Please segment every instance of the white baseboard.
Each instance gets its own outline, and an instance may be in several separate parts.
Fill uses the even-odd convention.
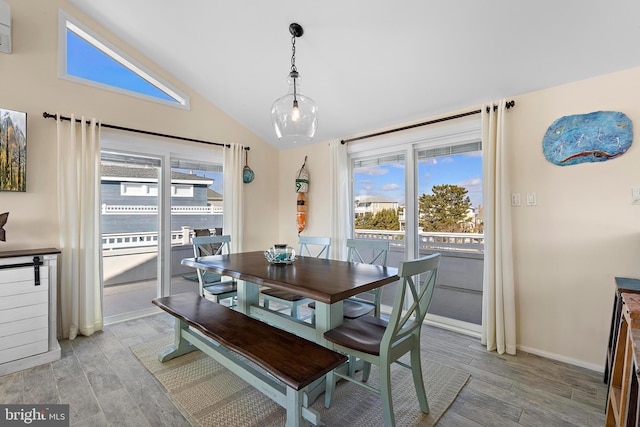
[[[0,376],[6,375],[41,365],[62,359],[61,358],[61,349],[56,339],[52,349],[46,352],[16,360],[7,362],[0,364]]]
[[[465,335],[480,339],[481,337],[481,326],[476,324],[448,318],[436,315],[428,314],[426,315],[424,323],[428,325],[455,332]]]
[[[576,366],[585,368],[597,372],[604,373],[604,355],[603,358],[603,362],[601,365],[589,363],[585,361],[564,356],[534,348],[526,346],[517,345],[517,350],[521,350],[525,352],[550,359],[565,363]]]

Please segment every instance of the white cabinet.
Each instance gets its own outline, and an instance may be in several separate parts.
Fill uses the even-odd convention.
[[[60,347],[57,340],[56,331],[57,258],[59,251],[55,249],[29,250],[0,252],[0,376],[10,373],[60,359]]]

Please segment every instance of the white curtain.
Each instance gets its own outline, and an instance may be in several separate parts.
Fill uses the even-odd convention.
[[[330,222],[332,242],[332,248],[333,258],[340,260],[346,260],[346,240],[351,236],[351,227],[352,223],[351,219],[349,195],[350,191],[349,185],[350,181],[347,148],[346,144],[342,144],[340,140],[337,139],[330,142],[330,211],[331,215]]]
[[[509,178],[507,168],[508,158],[507,154],[508,144],[505,140],[505,119],[506,103],[504,99],[496,103],[491,103],[482,106],[483,148],[483,177],[485,253],[484,257],[482,341],[489,351],[495,350],[499,353],[516,354],[516,325],[515,292],[513,265],[512,236]]]
[[[58,113],[57,126],[58,199],[58,216],[60,227],[60,247],[61,251],[60,274],[60,298],[62,337],[73,339],[79,334],[88,336],[103,328],[102,295],[101,289],[102,269],[100,217],[99,203],[100,199],[100,125],[92,118],[88,124],[83,116],[78,122],[73,114],[69,123],[63,123]]]
[[[223,166],[224,170],[223,187],[223,233],[231,236],[231,248],[233,252],[242,252],[243,231],[243,163],[245,156],[244,146],[235,143],[231,143],[224,147],[224,162]]]

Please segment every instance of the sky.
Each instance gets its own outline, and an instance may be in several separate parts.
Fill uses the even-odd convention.
[[[101,51],[70,30],[67,30],[67,74],[89,80],[165,100],[175,102],[177,101],[171,97]]]
[[[482,205],[482,158],[480,152],[475,152],[435,158],[423,160],[418,163],[418,197],[423,194],[432,194],[433,185],[454,184],[466,188],[472,204],[475,207]],[[363,168],[356,170],[354,176],[354,195],[369,195],[397,201],[401,204],[405,204],[405,180],[404,175],[405,169],[404,162]]]

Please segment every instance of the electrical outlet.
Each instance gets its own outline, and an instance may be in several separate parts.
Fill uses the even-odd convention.
[[[537,204],[537,200],[536,193],[527,193],[527,206],[534,206]]]
[[[511,202],[512,206],[521,206],[521,198],[520,193],[512,193],[512,197]]]

